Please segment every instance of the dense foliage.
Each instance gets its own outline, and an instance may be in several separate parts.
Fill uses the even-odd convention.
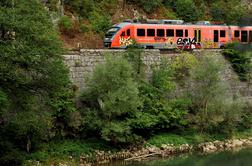
[[[133,9],[137,9],[140,17],[148,17],[156,19],[162,18],[169,19],[181,19],[187,22],[192,22],[205,20],[212,21],[218,23],[222,23],[240,25],[247,25],[252,23],[251,13],[252,13],[250,6],[245,4],[242,0],[217,0],[212,1],[206,0],[135,0],[125,0],[121,1],[115,0],[69,0],[61,1],[66,11],[65,14],[71,17],[75,16],[76,19],[72,19],[75,21],[77,20],[78,24],[80,25],[84,22],[86,26],[90,26],[93,31],[101,35],[103,35],[106,31],[112,24],[111,22],[115,23],[120,22],[124,19],[133,17],[132,13],[130,14],[133,10]],[[50,10],[55,11],[60,10],[60,8],[56,7],[58,3],[58,0],[49,0],[47,3]],[[126,7],[129,11],[123,11]],[[60,31],[64,33],[66,31]],[[79,30],[81,28],[79,25]]]
[[[189,83],[188,94],[192,102],[191,109],[192,116],[190,118],[192,125],[196,127],[200,132],[207,131],[216,132],[216,131],[220,133],[225,132],[229,134],[233,132],[242,120],[244,105],[238,98],[233,98],[228,92],[228,84],[221,79],[220,74],[222,70],[223,63],[222,65],[218,58],[209,56],[210,55],[204,55],[201,60],[196,66],[192,68],[190,75],[191,75]]]
[[[118,57],[114,60],[109,57],[104,65],[99,65],[94,72],[92,77],[88,82],[87,88],[84,92],[82,99],[85,104],[85,109],[87,109],[82,112],[85,114],[84,122],[84,126],[86,129],[86,133],[92,132],[94,134],[96,133],[106,140],[115,143],[133,142],[136,138],[132,132],[131,126],[131,119],[135,117],[138,111],[142,104],[138,94],[137,84],[134,81],[132,77],[133,71],[131,66],[123,59]]]
[[[60,56],[63,52],[62,48],[48,12],[38,0],[11,1],[3,0],[0,4],[0,137],[0,165],[20,165],[24,160],[31,159],[43,161],[52,156],[57,157],[64,155],[72,155],[76,158],[83,153],[93,153],[95,148],[108,149],[107,142],[116,147],[120,147],[137,143],[141,143],[159,132],[172,133],[176,131],[182,133],[189,129],[192,133],[225,134],[231,137],[236,129],[250,128],[252,123],[251,105],[241,102],[239,96],[228,93],[228,85],[221,79],[222,64],[214,57],[207,55],[197,57],[188,53],[184,53],[170,61],[163,59],[161,63],[151,67],[152,74],[146,75],[141,51],[136,45],[128,49],[126,55],[108,56],[105,62],[95,68],[93,74],[88,77],[86,86],[78,99],[78,107],[74,106],[73,100],[75,96],[70,88],[70,84],[67,71]],[[101,34],[111,25],[109,19],[114,11],[116,1],[102,0],[84,1],[78,0],[64,1],[70,11],[80,16],[75,20],[69,15],[61,17],[59,23],[61,32],[71,35],[74,30],[78,31],[77,27],[81,27],[83,31],[88,31],[90,27],[78,22],[82,19],[87,19],[94,31]],[[200,10],[195,13],[184,6],[190,6],[194,9],[199,6],[209,6],[220,2],[199,0],[173,1],[152,0],[147,3],[138,0],[138,5],[143,7],[146,12],[150,12],[163,5],[174,10],[177,16],[188,21],[193,21],[201,18]],[[243,80],[248,80],[251,76],[251,65],[250,61],[251,53],[246,49],[242,51],[236,51],[232,48],[226,50],[224,54],[230,61]],[[226,10],[220,10],[216,13],[218,18],[232,22],[236,22],[236,18]],[[50,9],[58,10],[57,6],[51,5],[59,2],[55,0],[49,0]],[[173,140],[173,136],[169,134],[169,141]],[[233,0],[227,3],[234,3],[238,0]],[[136,1],[125,1],[130,4]],[[94,141],[86,140],[95,137]],[[232,12],[239,12],[238,9]]]
[[[201,0],[124,0],[121,1],[115,0],[47,0],[45,4],[52,13],[61,13],[60,17],[61,17],[58,25],[61,33],[72,38],[77,34],[81,32],[88,35],[93,36],[93,32],[97,34],[101,37],[103,37],[105,32],[109,29],[110,26],[123,20],[133,18],[133,10],[137,10],[137,17],[140,19],[144,18],[163,19],[180,19],[189,22],[193,22],[205,20],[214,22],[218,24],[223,23],[230,25],[251,25],[252,21],[251,15],[252,13],[251,6],[240,0],[232,0],[228,1],[222,0],[215,1]],[[65,17],[61,15],[65,13]]]
[[[172,63],[164,61],[159,65],[152,68],[153,72],[152,77],[148,82],[142,72],[141,52],[134,50],[130,50],[125,57],[117,57],[116,60],[108,59],[104,65],[98,66],[90,80],[82,98],[83,108],[84,128],[88,128],[84,132],[93,134],[88,136],[97,136],[115,144],[127,143],[141,140],[149,137],[156,132],[165,131],[171,131],[185,129],[189,127],[201,133],[205,132],[226,134],[229,136],[243,123],[249,124],[249,121],[243,121],[243,118],[250,115],[244,111],[246,109],[245,104],[237,97],[230,96],[228,84],[223,81],[220,75],[223,66],[219,59],[213,56],[205,55],[197,58],[188,53],[183,54],[179,57],[175,58]],[[134,83],[134,87],[129,94],[129,87]],[[178,85],[181,91],[175,90]],[[126,58],[129,61],[122,60]],[[131,98],[133,101],[127,101]]]
[[[223,54],[226,58],[226,59],[230,61],[234,70],[239,76],[240,80],[245,81],[250,81],[251,79],[251,75],[252,67],[251,62],[252,54],[251,49],[251,45],[242,45],[238,43],[232,43],[227,45],[225,50],[224,50]]]
[[[69,86],[68,72],[63,63],[62,56],[62,48],[57,35],[54,29],[49,15],[39,1],[30,0],[22,1],[13,1],[5,0],[0,2],[0,93],[0,102],[1,106],[0,111],[0,161],[1,165],[18,165],[20,161],[24,157],[23,153],[36,150],[39,144],[52,138],[54,134],[52,130],[54,121],[54,111],[61,111],[65,109],[65,105],[57,104],[57,102],[61,102],[60,98]],[[66,97],[66,101],[72,99]]]

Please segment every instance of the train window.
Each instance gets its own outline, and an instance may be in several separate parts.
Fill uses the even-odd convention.
[[[252,42],[252,31],[249,31],[249,42]]]
[[[137,29],[137,36],[145,36],[145,29]]]
[[[183,37],[183,30],[176,30],[176,37]]]
[[[169,37],[174,37],[174,30],[172,29],[167,29],[166,32],[166,36]]]
[[[185,30],[185,37],[188,37],[188,30]]]
[[[131,32],[129,28],[126,32],[127,32],[127,36],[131,36]]]
[[[125,32],[124,30],[121,34],[121,36],[125,36]]]
[[[241,31],[241,42],[248,42],[248,32],[246,31]]]
[[[224,30],[220,30],[220,37],[226,37],[226,31]]]
[[[157,36],[160,37],[164,37],[165,36],[165,32],[164,29],[157,29]]]
[[[239,30],[235,30],[234,33],[234,37],[240,37],[240,31]]]
[[[152,37],[156,36],[155,35],[155,29],[147,29],[147,36]]]

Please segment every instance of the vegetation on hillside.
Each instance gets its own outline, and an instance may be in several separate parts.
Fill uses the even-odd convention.
[[[65,106],[72,102],[68,90],[70,83],[68,76],[68,72],[64,64],[61,56],[62,52],[62,48],[61,43],[54,29],[49,16],[40,2],[32,0],[20,1],[13,2],[5,0],[0,2],[0,96],[0,161],[1,165],[19,165],[24,158],[25,154],[37,150],[40,144],[51,139],[57,135],[56,130],[57,126],[56,124],[59,117],[63,112],[71,111],[70,106]]]
[[[250,4],[247,4],[241,0],[231,0],[227,1],[223,0],[215,0],[211,1],[207,0],[134,0],[91,0],[65,0],[64,3],[65,15],[60,20],[60,28],[63,38],[66,43],[75,47],[77,45],[76,41],[82,44],[82,47],[94,47],[95,42],[101,42],[103,36],[106,31],[111,25],[122,21],[134,17],[133,10],[135,9],[139,12],[139,17],[143,17],[155,19],[181,19],[187,22],[192,22],[206,20],[218,23],[225,23],[229,25],[242,25],[252,24],[251,13],[252,15]],[[47,5],[52,12],[59,12],[60,8],[58,6],[58,0],[49,0]],[[64,29],[69,29],[72,33],[70,34]],[[85,38],[85,41],[79,38]],[[72,26],[68,25],[72,22]]]
[[[252,78],[251,72],[252,70],[251,60],[252,54],[251,49],[251,45],[244,45],[237,43],[231,43],[227,45],[225,51],[224,49],[223,55],[230,61],[235,72],[238,74],[241,81],[248,81],[250,82]]]
[[[50,146],[50,148],[44,144],[42,149],[33,152],[28,158],[45,162],[49,159],[73,156],[78,160],[80,155],[86,154],[93,155],[97,149],[117,151],[122,148],[126,148],[132,145],[144,145],[145,140],[149,144],[160,146],[161,144],[170,143],[177,145],[184,143],[194,144],[217,139],[223,139],[246,134],[251,134],[252,117],[250,104],[244,102],[237,94],[230,95],[227,82],[223,82],[220,75],[223,64],[213,56],[205,54],[203,56],[197,57],[188,53],[184,53],[177,57],[171,62],[164,60],[159,66],[153,66],[153,79],[147,80],[143,70],[141,70],[143,64],[140,58],[141,54],[140,50],[131,49],[125,54],[112,58],[108,56],[105,63],[96,67],[93,74],[88,77],[87,86],[83,91],[80,99],[81,103],[79,109],[72,114],[63,114],[71,117],[72,123],[63,124],[70,127],[60,129],[64,133],[61,138],[65,141],[60,143],[57,139],[47,142]],[[181,87],[178,92],[176,87]],[[245,131],[244,134],[240,131]]]

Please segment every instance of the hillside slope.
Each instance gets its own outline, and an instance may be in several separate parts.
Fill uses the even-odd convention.
[[[150,0],[76,0],[64,0],[64,4],[62,0],[47,0],[45,4],[53,14],[60,16],[58,23],[62,39],[66,48],[102,48],[102,41],[104,34],[109,27],[114,24],[130,18],[134,18],[134,11],[137,11],[139,17],[142,17],[154,19],[181,19],[187,22],[192,22],[202,20],[206,20],[220,22],[224,22],[228,24],[235,24],[242,25],[252,23],[252,2],[249,0],[232,0],[228,1],[224,0]]]

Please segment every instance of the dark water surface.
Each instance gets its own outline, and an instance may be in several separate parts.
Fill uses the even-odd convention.
[[[168,159],[156,159],[138,162],[128,162],[114,163],[108,166],[252,166],[252,148],[248,148],[250,149],[243,149],[238,151],[234,151],[222,152],[214,154],[202,155],[196,154],[179,156]]]

